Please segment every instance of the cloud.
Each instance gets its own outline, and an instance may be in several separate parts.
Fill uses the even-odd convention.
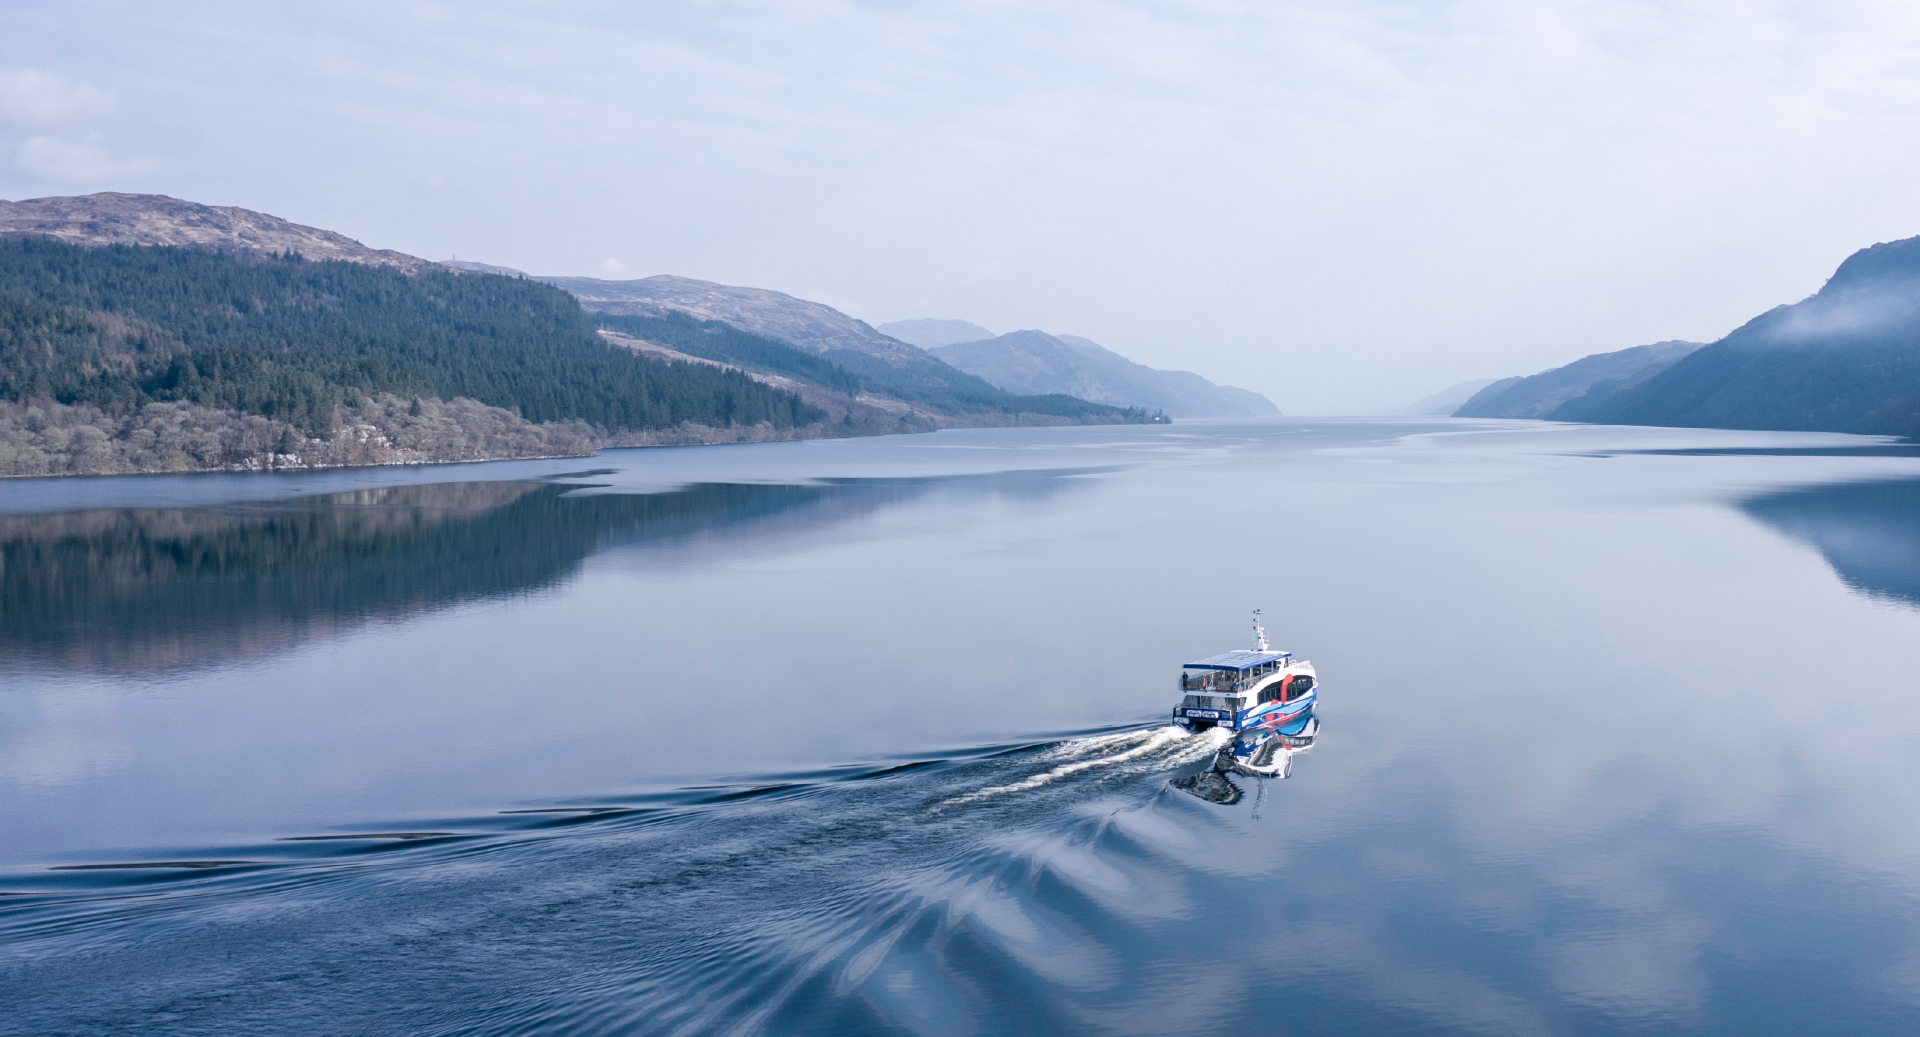
[[[27,140],[20,148],[17,161],[20,168],[30,174],[47,180],[76,183],[90,183],[108,181],[152,169],[153,162],[117,160],[109,154],[96,135],[77,142],[46,135],[37,135]]]
[[[118,99],[114,92],[56,74],[30,69],[0,69],[0,123],[12,128],[30,131],[68,131],[89,126],[115,109]]]
[[[118,94],[86,81],[29,68],[0,69],[0,128],[28,133],[15,154],[15,168],[31,177],[57,183],[90,184],[110,181],[151,169],[155,163],[116,159],[95,127],[118,107]]]
[[[937,0],[885,4],[780,0],[688,5],[518,4],[480,0],[456,8],[346,0],[324,7],[245,5],[218,19],[128,0],[12,0],[0,15],[0,69],[0,101],[0,195],[39,184],[5,160],[31,135],[162,159],[166,193],[281,212],[419,255],[471,251],[520,268],[583,273],[645,241],[639,270],[860,299],[874,313],[963,313],[990,326],[1051,328],[1092,337],[1137,360],[1266,390],[1289,412],[1369,410],[1472,377],[1527,373],[1643,341],[1716,338],[1778,302],[1805,296],[1855,247],[1916,233],[1920,6],[1883,0],[1432,0],[1197,1],[1053,0],[1024,4]],[[446,187],[395,194],[444,172]]]

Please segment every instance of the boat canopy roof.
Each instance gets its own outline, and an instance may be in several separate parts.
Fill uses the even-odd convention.
[[[1185,664],[1182,669],[1230,670],[1245,671],[1272,662],[1289,658],[1291,653],[1283,651],[1263,651],[1239,650],[1218,655]]]

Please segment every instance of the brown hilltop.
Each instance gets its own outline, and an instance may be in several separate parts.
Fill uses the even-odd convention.
[[[375,250],[343,235],[238,207],[205,205],[161,195],[105,192],[83,196],[37,198],[15,202],[0,200],[0,237],[43,236],[82,246],[131,245],[166,245],[281,253],[291,251],[313,260],[337,260],[396,267],[412,274],[436,265],[429,261],[392,250]]]

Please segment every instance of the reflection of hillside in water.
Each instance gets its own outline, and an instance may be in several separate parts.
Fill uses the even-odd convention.
[[[845,521],[924,493],[936,484],[996,492],[1046,492],[1053,472],[1020,476],[933,480],[854,480],[813,485],[710,484],[651,494],[578,493],[580,486],[534,482],[476,482],[390,487],[254,505],[168,509],[103,509],[46,515],[0,516],[0,657],[50,668],[134,673],[169,670],[256,657],[341,633],[374,619],[397,619],[452,605],[538,590],[565,581],[592,554],[611,545],[670,542],[696,535],[703,546],[732,537],[772,537]]]
[[[1765,496],[1743,503],[1746,512],[1783,532],[1818,548],[1842,580],[1859,591],[1920,606],[1920,480],[1829,486]]]

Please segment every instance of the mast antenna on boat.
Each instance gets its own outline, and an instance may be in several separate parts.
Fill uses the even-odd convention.
[[[1253,631],[1256,651],[1265,652],[1270,650],[1262,622],[1262,610],[1256,608],[1253,612]]]

